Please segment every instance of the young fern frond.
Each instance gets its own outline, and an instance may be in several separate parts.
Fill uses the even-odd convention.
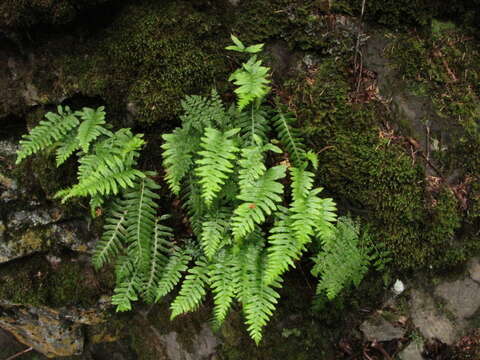
[[[104,125],[106,124],[105,117],[104,107],[102,106],[94,110],[90,108],[83,108],[82,111],[77,111],[75,114],[81,117],[83,120],[78,129],[77,139],[80,147],[84,153],[88,153],[90,144],[97,138],[102,134],[106,135],[110,135],[109,131],[105,129]]]
[[[179,315],[192,311],[198,307],[206,294],[206,286],[208,282],[209,264],[205,259],[200,258],[195,263],[194,267],[190,268],[183,282],[179,293],[170,306],[172,312],[171,315],[171,319],[173,319]]]
[[[350,218],[339,218],[331,241],[326,242],[323,251],[313,258],[315,265],[312,270],[313,276],[322,276],[317,286],[317,295],[325,293],[328,299],[333,299],[344,288],[350,284],[357,286],[360,282],[368,269],[369,261],[368,253],[359,247],[360,237],[358,226]]]
[[[191,260],[191,257],[186,250],[174,246],[170,252],[168,261],[163,270],[157,285],[156,294],[156,301],[171,292],[175,286],[179,283],[183,272],[185,272],[188,268],[188,264]]]
[[[187,130],[178,128],[171,134],[164,134],[162,137],[165,142],[162,146],[163,152],[163,163],[166,173],[165,179],[170,189],[175,195],[179,194],[181,187],[181,182],[185,176],[189,173],[193,164],[193,156],[198,151],[199,141],[194,137],[190,136]]]
[[[205,150],[199,152],[200,157],[196,162],[197,167],[195,172],[199,178],[199,182],[202,186],[202,196],[207,206],[211,205],[213,200],[229,176],[233,171],[234,165],[233,161],[236,159],[236,154],[239,150],[232,138],[240,129],[229,130],[224,133],[212,128],[207,128],[202,139],[201,147]]]
[[[252,102],[256,100],[258,101],[267,95],[270,89],[268,85],[270,81],[268,78],[269,67],[262,66],[262,61],[257,59],[255,55],[254,55],[228,78],[238,87],[234,90],[238,97],[238,101],[237,103],[239,112]]]
[[[261,224],[265,222],[266,218],[265,216],[270,214],[277,209],[277,204],[282,200],[283,186],[278,180],[285,177],[286,167],[282,165],[278,165],[269,169],[249,187],[241,189],[238,199],[245,201],[234,210],[234,215],[232,219],[232,229],[235,239],[240,240],[254,230],[256,224]]]
[[[58,114],[50,112],[45,115],[46,120],[43,120],[26,135],[23,135],[20,141],[20,148],[17,152],[16,164],[18,164],[24,159],[29,156],[45,149],[55,144],[55,142],[62,142],[65,137],[75,128],[78,126],[79,122],[78,118],[72,113],[68,107],[65,107],[65,111],[61,106],[57,106]]]
[[[301,138],[299,130],[291,126],[297,121],[291,114],[278,111],[276,116],[272,120],[276,131],[282,144],[290,155],[290,159],[293,165],[297,167],[301,167],[305,159],[305,155],[306,153]]]

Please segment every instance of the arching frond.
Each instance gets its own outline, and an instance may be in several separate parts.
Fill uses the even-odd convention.
[[[170,306],[172,312],[171,315],[171,319],[172,319],[181,314],[186,313],[195,309],[199,306],[203,298],[206,294],[206,286],[208,282],[209,265],[206,259],[198,259],[196,262],[194,267],[190,268],[186,276],[179,293]]]
[[[78,126],[79,122],[78,118],[72,113],[68,107],[64,109],[60,106],[57,107],[58,114],[49,112],[44,117],[48,120],[43,120],[26,135],[23,135],[20,141],[20,148],[17,152],[16,164],[19,164],[22,160],[31,155],[52,146],[56,142],[62,142],[65,137],[69,134],[71,130]]]

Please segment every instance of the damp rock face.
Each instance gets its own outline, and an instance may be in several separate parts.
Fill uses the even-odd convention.
[[[38,307],[29,307],[18,305],[0,304],[0,327],[8,331],[12,334],[21,342],[33,348],[48,357],[67,356],[78,355],[82,354],[84,346],[84,338],[82,333],[81,324],[72,322],[63,317],[61,313],[48,308]]]

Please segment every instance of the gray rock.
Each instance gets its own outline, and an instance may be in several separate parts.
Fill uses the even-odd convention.
[[[471,279],[478,283],[480,283],[480,261],[478,258],[474,258],[472,259],[471,259],[468,265],[468,271]]]
[[[366,338],[370,341],[388,341],[401,338],[405,335],[405,330],[399,327],[395,327],[381,316],[376,316],[375,318],[369,319],[364,322],[360,327],[360,329]]]
[[[430,339],[435,338],[447,344],[451,344],[455,342],[456,338],[456,330],[451,321],[447,318],[446,314],[439,314],[432,297],[422,291],[416,290],[411,291],[411,316],[414,324],[419,330],[425,338]]]
[[[437,286],[434,293],[445,300],[447,304],[447,308],[460,319],[465,319],[471,317],[476,312],[480,305],[480,285],[469,278],[443,283]]]
[[[165,345],[167,355],[169,360],[204,360],[211,359],[215,354],[215,349],[219,344],[219,340],[212,332],[210,328],[207,324],[203,324],[201,330],[194,338],[192,348],[187,351],[177,339],[178,334],[174,331],[160,337]]]
[[[8,218],[7,225],[9,231],[16,231],[27,228],[50,224],[54,221],[48,211],[44,209],[37,210],[28,211],[24,210],[21,210],[11,214]]]
[[[414,341],[412,341],[407,347],[400,352],[398,356],[400,360],[422,360],[424,359],[421,353],[423,349],[423,343],[418,343]]]

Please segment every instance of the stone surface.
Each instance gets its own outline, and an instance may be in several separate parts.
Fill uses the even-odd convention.
[[[400,352],[398,356],[399,360],[422,360],[424,359],[421,353],[422,353],[423,347],[423,343],[418,343],[414,341],[412,341],[407,347]]]
[[[447,344],[453,344],[456,338],[456,330],[452,322],[447,318],[446,314],[439,314],[432,297],[428,294],[419,290],[412,290],[411,295],[411,301],[410,306],[411,316],[414,324],[420,331],[425,338],[430,339],[435,338]]]
[[[437,286],[435,290],[435,295],[439,296],[445,300],[447,304],[447,308],[460,319],[465,319],[471,317],[476,312],[480,305],[480,286],[470,278],[466,278],[466,279],[443,283]]]
[[[70,321],[65,318],[65,315],[58,311],[43,307],[28,307],[4,303],[0,303],[0,327],[8,331],[15,336],[17,340],[33,348],[48,357],[67,356],[78,355],[82,354],[84,345],[84,338],[81,324]]]
[[[381,316],[376,316],[375,318],[369,319],[364,322],[361,326],[360,329],[365,336],[369,341],[388,341],[401,338],[405,335],[405,330],[401,328],[395,327]]]
[[[471,279],[478,283],[480,283],[480,261],[478,258],[474,258],[470,260],[468,264],[468,271]]]
[[[177,339],[178,335],[176,332],[171,332],[160,337],[165,346],[168,360],[209,360],[216,353],[215,349],[219,344],[218,338],[214,335],[207,324],[203,324],[199,333],[194,336],[193,342],[189,352]]]

